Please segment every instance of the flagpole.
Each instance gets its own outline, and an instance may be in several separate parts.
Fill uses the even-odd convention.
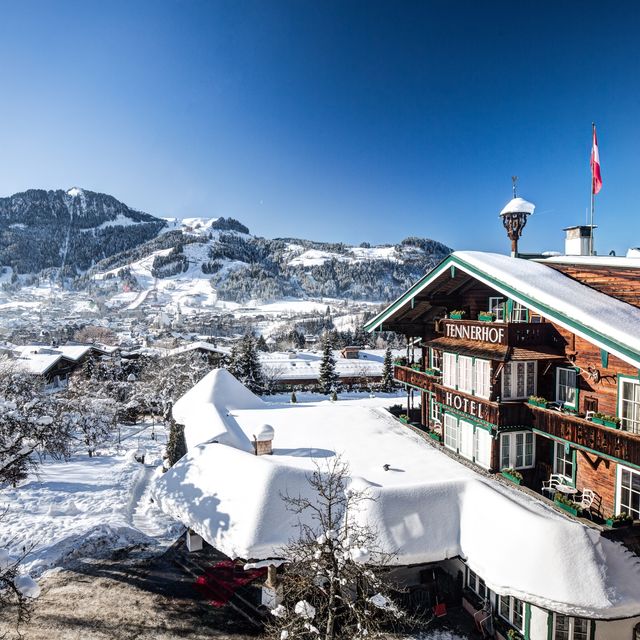
[[[591,184],[590,207],[590,237],[589,250],[590,256],[594,256],[594,227],[593,227],[595,203],[593,166],[590,171],[591,175]],[[592,147],[593,149],[593,144],[595,128],[595,124],[596,123],[592,122]]]

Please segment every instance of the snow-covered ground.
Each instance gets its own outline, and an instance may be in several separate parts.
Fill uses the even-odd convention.
[[[157,441],[151,438],[152,429],[148,423],[121,429],[121,445],[115,440],[98,449],[100,455],[90,458],[81,448],[67,461],[44,460],[37,473],[16,488],[7,488],[0,491],[0,509],[7,509],[0,526],[0,548],[7,548],[14,557],[21,557],[24,548],[29,551],[22,568],[35,577],[66,560],[79,557],[99,557],[117,548],[138,544],[163,547],[173,542],[183,529],[181,525],[158,510],[150,500],[147,487],[152,475],[161,465],[161,453],[166,441],[165,431],[156,429]],[[145,451],[145,464],[137,463],[134,458],[137,450]]]

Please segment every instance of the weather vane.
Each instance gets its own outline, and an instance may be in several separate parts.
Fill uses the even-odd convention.
[[[513,197],[516,198],[517,196],[516,191],[516,187],[518,179],[518,176],[512,176],[511,179],[512,179],[513,187]]]

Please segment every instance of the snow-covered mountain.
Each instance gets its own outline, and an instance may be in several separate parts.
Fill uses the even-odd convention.
[[[68,287],[78,290],[92,289],[102,298],[123,297],[144,299],[153,290],[155,300],[163,290],[180,290],[197,305],[211,300],[244,303],[250,300],[270,301],[286,299],[332,298],[371,301],[386,301],[396,296],[448,254],[452,249],[434,240],[410,237],[395,245],[371,246],[366,243],[355,246],[293,238],[266,239],[252,235],[247,227],[232,218],[204,218],[162,219],[134,210],[109,195],[73,188],[66,191],[31,190],[0,199],[0,284],[7,293],[23,284],[43,283],[62,274]]]
[[[100,260],[144,243],[157,235],[167,223],[148,214],[134,210],[111,196],[73,187],[67,191],[61,190],[49,191],[33,189],[0,199],[0,265],[11,268],[19,274],[36,273],[46,269],[60,269],[65,276],[75,276]]]
[[[444,245],[430,239],[408,238],[395,245],[371,246],[366,243],[357,246],[290,238],[267,239],[251,235],[248,229],[233,219],[192,218],[181,220],[168,220],[164,232],[152,240],[129,251],[103,260],[74,282],[76,287],[93,287],[100,282],[128,291],[185,289],[207,298],[242,303],[252,300],[270,301],[283,299],[338,298],[356,300],[385,301],[396,296],[452,251]]]

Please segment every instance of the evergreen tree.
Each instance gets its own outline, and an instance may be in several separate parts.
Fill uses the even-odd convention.
[[[184,426],[176,422],[170,414],[167,421],[169,424],[169,436],[166,451],[167,464],[170,468],[187,453],[187,448],[184,433]]]
[[[267,352],[269,351],[269,349],[265,339],[263,335],[260,335],[258,339],[257,340],[256,346],[258,350],[258,351]]]
[[[389,392],[393,391],[395,385],[394,378],[394,372],[392,359],[391,348],[387,347],[384,358],[383,365],[383,370],[381,384],[381,390],[384,392]]]
[[[250,390],[255,393],[260,394],[265,391],[265,381],[257,347],[257,340],[250,334],[246,334],[242,339],[239,344],[233,346],[230,358],[229,371]]]
[[[335,359],[333,353],[333,344],[330,336],[325,334],[323,342],[323,350],[320,368],[319,383],[322,394],[328,395],[334,389],[338,382],[338,376],[336,370]]]

